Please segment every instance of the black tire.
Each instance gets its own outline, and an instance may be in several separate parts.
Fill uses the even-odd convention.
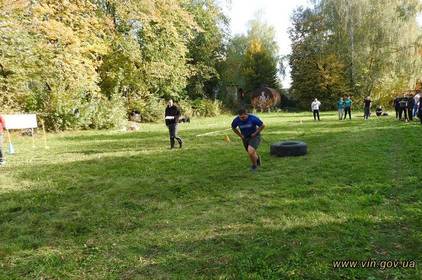
[[[298,141],[288,141],[284,142],[280,142],[272,144],[271,147],[270,151],[271,155],[281,157],[295,156],[299,156],[306,155],[307,153],[307,146],[304,142]]]

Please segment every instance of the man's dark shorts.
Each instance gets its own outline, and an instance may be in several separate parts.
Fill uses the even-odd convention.
[[[256,137],[250,137],[246,138],[243,140],[243,144],[247,152],[249,146],[253,147],[256,151],[257,150],[259,146],[261,141],[261,137],[259,133]]]

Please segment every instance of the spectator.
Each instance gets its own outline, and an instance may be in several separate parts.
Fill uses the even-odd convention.
[[[320,121],[320,109],[321,103],[316,97],[313,102],[311,104],[311,108],[313,112],[314,121],[315,120],[318,118],[318,121]]]
[[[415,106],[415,102],[414,97],[415,96],[409,95],[408,100],[408,105],[407,109],[408,119],[411,121],[413,121],[413,111]]]
[[[400,97],[396,97],[394,100],[394,106],[396,114],[396,119],[400,119],[399,115],[400,109],[400,107],[399,102],[401,98]]]
[[[376,112],[377,117],[382,116],[388,116],[388,113],[383,111],[383,109],[381,105],[379,105],[378,107],[377,105]]]
[[[413,117],[418,116],[418,111],[419,105],[421,94],[421,90],[417,90],[417,92],[415,96],[414,97],[414,106]]]
[[[337,103],[338,112],[339,120],[342,120],[343,119],[344,111],[344,102],[342,97],[341,96]]]
[[[422,125],[422,101],[420,98],[419,102],[418,111],[418,115],[421,123]]]
[[[246,96],[244,90],[241,88],[239,88],[238,93],[239,108],[246,108]]]
[[[349,118],[351,121],[351,113],[352,101],[350,96],[348,96],[344,102],[344,119],[346,119],[347,115],[348,114],[349,114]]]
[[[3,132],[5,128],[5,120],[1,114],[0,116],[0,165],[4,165],[5,163],[3,156],[3,148],[2,150],[3,144]]]
[[[367,120],[368,120],[370,116],[370,112],[371,104],[372,102],[370,97],[369,96],[365,98],[364,103],[364,119]]]
[[[399,120],[402,120],[403,118],[403,112],[404,114],[404,118],[405,122],[408,122],[407,110],[408,104],[408,99],[406,95],[405,96],[399,99]]]

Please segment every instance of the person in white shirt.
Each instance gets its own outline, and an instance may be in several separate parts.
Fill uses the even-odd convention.
[[[416,95],[414,97],[414,102],[415,100],[414,104],[413,113],[413,117],[415,117],[419,114],[418,113],[419,104],[421,96],[420,90],[418,90]]]
[[[313,102],[311,104],[311,108],[313,112],[313,116],[315,121],[318,117],[318,121],[320,121],[320,113],[319,115],[321,103],[316,97]]]

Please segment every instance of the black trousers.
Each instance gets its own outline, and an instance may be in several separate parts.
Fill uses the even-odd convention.
[[[182,143],[182,139],[181,138],[177,136],[177,123],[173,123],[175,124],[171,124],[167,125],[168,129],[169,129],[170,143],[171,148],[174,148],[175,140],[177,140],[180,145]]]
[[[400,108],[399,111],[399,119],[402,120],[403,116],[403,112],[404,114],[404,119],[407,120],[408,120],[408,116],[407,112],[408,112],[407,108]]]
[[[395,108],[396,116],[397,119],[399,119],[399,115],[400,109],[399,108]]]
[[[364,107],[364,119],[369,119],[370,115],[370,108],[368,107]]]
[[[413,108],[408,108],[407,111],[409,120],[413,121]]]
[[[345,107],[344,110],[344,118],[345,120],[348,113],[349,115],[349,119],[351,119],[351,107]]]
[[[318,120],[320,120],[320,117],[319,110],[313,110],[313,116],[315,121],[318,117]]]

